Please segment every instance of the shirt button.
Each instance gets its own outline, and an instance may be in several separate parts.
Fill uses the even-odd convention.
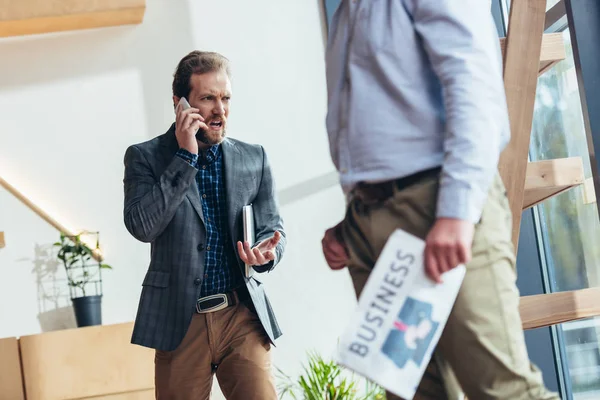
[[[208,245],[206,249],[210,251],[211,249],[210,245],[209,247]]]
[[[199,251],[203,251],[204,250],[204,246],[203,244],[199,244],[197,247],[198,252]]]
[[[208,196],[205,194],[203,194],[202,197],[205,198]]]
[[[206,165],[203,165],[202,168],[203,169],[205,170],[206,169]]]
[[[196,278],[194,281],[194,283],[196,286],[200,285],[201,281],[201,280],[200,278]]]

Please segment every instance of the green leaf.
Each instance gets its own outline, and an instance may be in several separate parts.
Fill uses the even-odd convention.
[[[325,360],[318,354],[314,352],[309,352],[307,365],[303,365],[303,374],[297,379],[297,383],[293,384],[292,379],[284,374],[278,369],[280,377],[286,383],[278,386],[281,399],[285,394],[294,399],[300,398],[306,400],[385,400],[385,391],[380,387],[362,378],[356,378],[353,373],[342,375],[346,370],[331,360]],[[365,382],[365,390],[360,395],[358,387],[361,382]]]
[[[111,270],[113,269],[112,266],[111,266],[107,264],[100,264],[100,268],[103,269],[111,269]]]

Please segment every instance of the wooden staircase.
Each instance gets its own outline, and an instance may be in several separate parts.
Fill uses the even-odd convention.
[[[538,77],[565,57],[562,34],[543,34],[546,14],[546,0],[521,0],[511,2],[507,38],[501,40],[504,60],[504,78],[511,129],[511,141],[500,157],[499,170],[507,189],[507,193],[513,215],[513,241],[516,249],[518,246],[522,211],[584,183],[583,163],[581,157],[573,157],[532,162],[528,162],[528,155]],[[522,297],[521,306],[521,315],[524,328],[530,329],[557,324],[600,315],[600,288],[588,289]]]

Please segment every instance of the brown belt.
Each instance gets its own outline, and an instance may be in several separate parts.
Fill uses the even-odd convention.
[[[377,183],[373,183],[359,182],[353,191],[355,195],[360,201],[366,205],[380,203],[386,200],[392,196],[394,192],[394,188],[401,190],[406,188],[430,176],[439,175],[441,171],[441,167],[430,168],[398,179]]]

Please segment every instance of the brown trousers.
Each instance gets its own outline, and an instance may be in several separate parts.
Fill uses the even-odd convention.
[[[415,399],[458,399],[462,390],[470,400],[493,400],[558,399],[557,395],[548,391],[543,384],[541,372],[529,361],[518,307],[519,295],[516,285],[516,273],[514,251],[511,240],[511,214],[502,181],[498,175],[491,187],[481,220],[476,226],[472,250],[472,261],[468,263],[466,275],[432,360],[426,370]],[[391,233],[398,228],[424,239],[434,223],[440,176],[432,175],[401,190],[395,189],[392,197],[378,204],[365,205],[357,197],[350,201],[342,230],[350,255],[349,269],[357,295],[361,293],[376,260]],[[389,393],[388,399],[399,399]]]
[[[155,376],[156,398],[160,400],[209,400],[213,381],[215,373],[222,392],[228,400],[277,400],[277,395],[271,372],[270,343],[256,314],[243,303],[238,304],[217,312],[194,315],[185,338],[176,350],[171,352],[156,351],[155,360]]]

